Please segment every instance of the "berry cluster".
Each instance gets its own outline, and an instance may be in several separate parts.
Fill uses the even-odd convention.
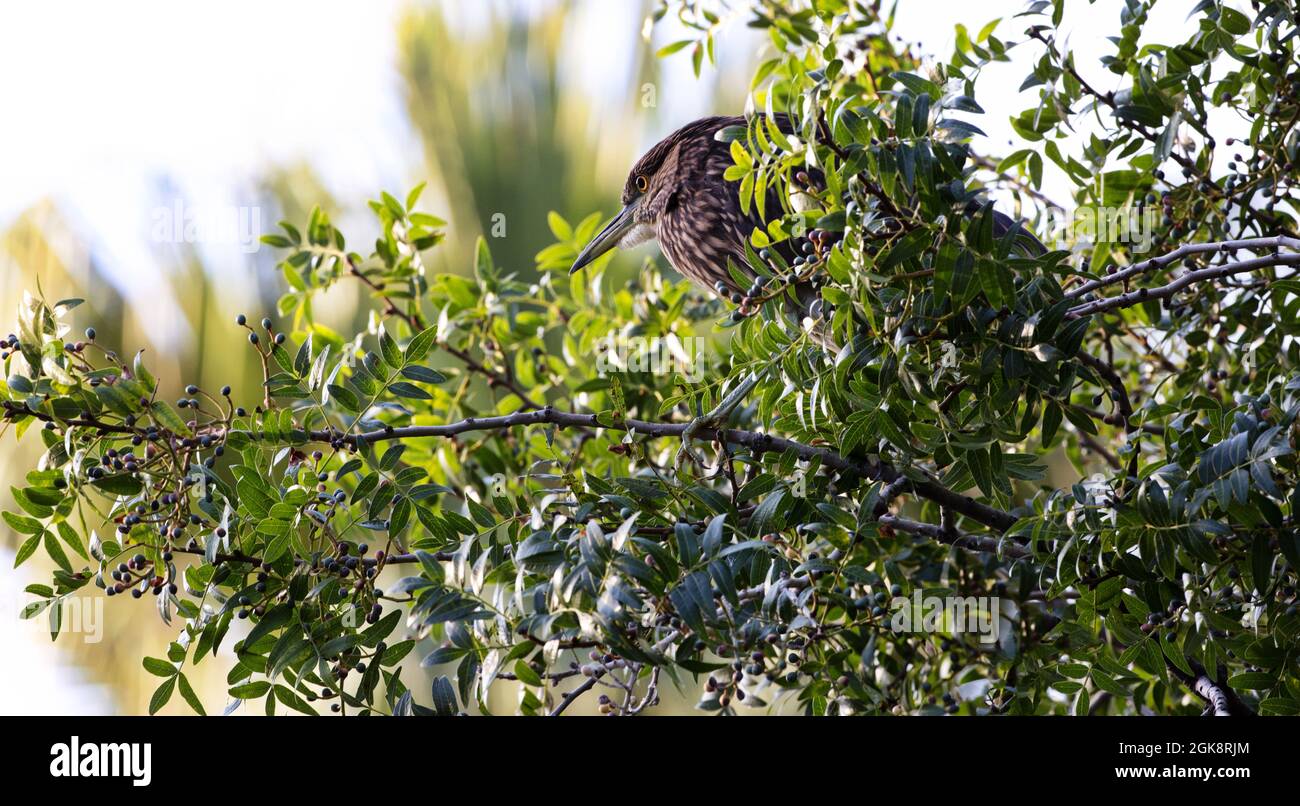
[[[106,595],[113,596],[124,592],[129,588],[133,598],[141,598],[147,591],[158,597],[165,591],[173,595],[179,590],[175,582],[176,568],[172,563],[173,555],[166,551],[162,556],[162,560],[166,567],[166,577],[151,570],[154,564],[142,554],[136,554],[127,562],[119,563],[110,573],[113,584],[105,584],[101,576],[96,579],[104,587]]]
[[[755,313],[764,303],[781,295],[786,289],[805,283],[815,291],[827,283],[827,277],[816,270],[823,266],[835,244],[841,239],[842,234],[815,228],[806,237],[795,242],[795,247],[798,253],[789,264],[771,248],[763,248],[757,255],[774,274],[756,276],[744,292],[734,291],[723,280],[715,283],[714,289],[719,297],[727,298],[738,307],[731,313],[731,320],[736,323]],[[815,299],[806,311],[812,319],[828,317],[832,309],[824,300]]]

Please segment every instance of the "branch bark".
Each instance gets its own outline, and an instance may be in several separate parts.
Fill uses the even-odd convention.
[[[1192,687],[1194,692],[1207,702],[1212,710],[1214,716],[1231,716],[1227,695],[1213,683],[1208,677],[1202,675],[1197,677]]]
[[[1182,258],[1199,253],[1244,250],[1278,249],[1287,248],[1297,251],[1289,253],[1280,252],[1238,262],[1187,271],[1162,286],[1140,288],[1117,295],[1094,300],[1074,306],[1067,311],[1066,318],[1073,319],[1105,311],[1137,305],[1152,299],[1165,299],[1195,283],[1278,266],[1300,266],[1300,240],[1281,235],[1274,237],[1185,245],[1165,255],[1142,262],[1080,286],[1066,294],[1066,299],[1077,299],[1087,292],[1118,283],[1140,274],[1165,267]]]
[[[548,406],[537,410],[524,410],[508,415],[466,419],[442,425],[392,427],[351,435],[330,430],[312,431],[307,434],[309,441],[328,442],[340,439],[353,446],[397,439],[439,437],[452,437],[469,432],[500,430],[529,425],[548,424],[564,428],[587,428],[600,427],[654,437],[680,437],[688,425],[683,424],[651,422],[633,419],[623,419],[603,424],[597,416],[556,410]],[[701,429],[695,435],[705,439],[723,438],[726,442],[746,446],[756,453],[792,451],[803,460],[818,458],[824,466],[889,484],[904,477],[900,471],[886,463],[846,457],[827,447],[807,445],[766,433],[735,429]],[[1001,532],[1010,528],[1018,519],[1011,513],[989,506],[932,481],[909,479],[908,484],[913,493]]]
[[[1168,667],[1174,675],[1207,704],[1207,714],[1211,713],[1215,716],[1254,716],[1255,714],[1223,680],[1226,672],[1221,665],[1219,671],[1219,680],[1212,679],[1206,669],[1198,661],[1188,658],[1188,664],[1193,672],[1192,676],[1187,674],[1172,663],[1168,663]]]

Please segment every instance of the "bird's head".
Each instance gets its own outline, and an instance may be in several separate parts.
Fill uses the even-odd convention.
[[[614,247],[629,248],[656,237],[659,217],[666,209],[679,184],[677,156],[683,143],[700,134],[688,126],[670,135],[650,149],[633,167],[626,180],[622,194],[622,209],[592,240],[580,253],[571,268],[571,274],[588,265]]]

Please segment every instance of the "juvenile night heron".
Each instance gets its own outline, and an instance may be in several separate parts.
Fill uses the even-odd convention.
[[[748,214],[741,209],[738,182],[725,180],[724,173],[733,163],[729,141],[716,135],[731,126],[743,130],[748,122],[741,116],[714,116],[688,123],[652,147],[634,166],[624,185],[621,212],[581,251],[570,271],[576,272],[616,246],[626,249],[656,237],[665,256],[676,271],[713,293],[738,301],[746,289],[739,288],[727,265],[732,263],[744,276],[753,276],[744,248],[755,228],[765,228],[768,222],[759,215],[757,205],[750,204]],[[697,459],[688,446],[698,428],[719,426],[761,379],[761,372],[752,374],[734,389],[712,411],[694,419],[683,435],[683,445],[676,460]],[[800,304],[788,306],[799,320],[820,294],[807,282],[798,282],[795,289]],[[769,218],[780,217],[788,205],[799,207],[799,193],[783,201],[770,187],[764,210]],[[995,235],[999,237],[1015,225],[1010,218],[995,213]],[[796,258],[789,240],[777,248],[788,263]],[[788,135],[793,131],[788,116],[776,115],[777,126]],[[820,185],[820,173],[815,173],[808,181]]]
[[[725,170],[733,164],[729,143],[714,137],[721,129],[746,126],[745,118],[720,116],[701,119],[682,127],[652,147],[634,166],[623,188],[621,212],[583,249],[570,271],[579,270],[615,246],[629,248],[656,237],[672,268],[716,294],[720,282],[729,294],[739,290],[727,269],[728,258],[738,267],[748,267],[744,247],[755,227],[766,225],[752,205],[748,215],[741,210],[737,183],[724,180]],[[779,204],[767,208],[770,214],[781,214]],[[788,131],[788,121],[782,116],[778,120]]]

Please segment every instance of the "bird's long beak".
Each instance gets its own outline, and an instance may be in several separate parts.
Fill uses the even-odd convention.
[[[570,270],[570,275],[589,264],[614,247],[636,226],[635,214],[640,200],[635,199],[622,209],[608,225],[592,239],[590,243],[579,254]]]

